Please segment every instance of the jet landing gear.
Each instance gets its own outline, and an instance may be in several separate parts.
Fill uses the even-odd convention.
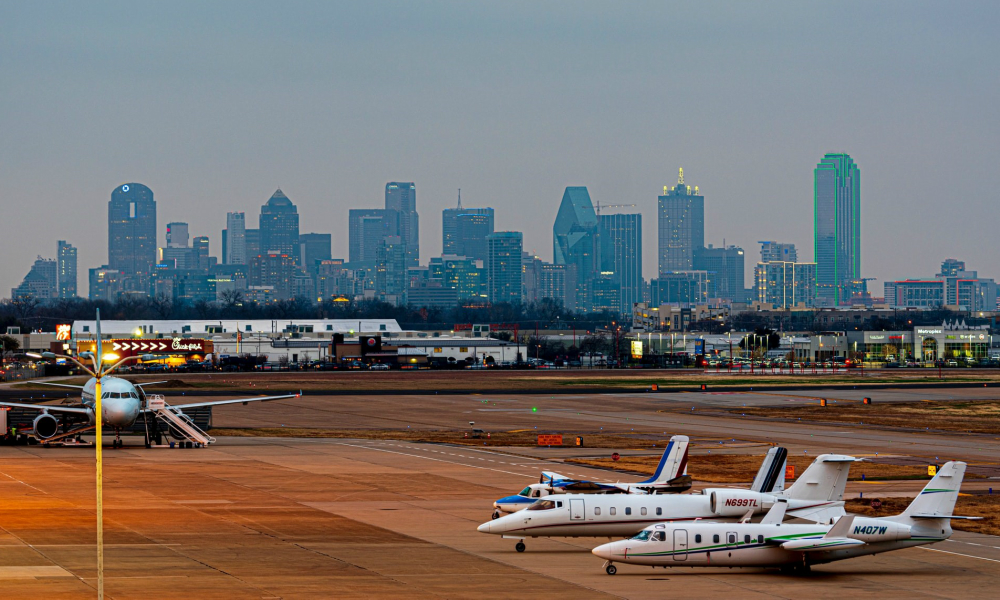
[[[496,520],[497,519],[501,516],[499,510],[495,510],[492,514],[492,520]]]
[[[518,541],[516,545],[515,546],[516,551],[520,553],[525,551],[526,547],[523,541]]]
[[[116,434],[115,438],[112,443],[112,448],[123,448],[123,442],[120,437],[121,432],[120,429],[116,429]]]
[[[617,573],[617,569],[610,560],[605,563],[605,570],[608,576],[609,575],[614,575]]]

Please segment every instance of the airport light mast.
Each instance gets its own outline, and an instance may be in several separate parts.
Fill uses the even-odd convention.
[[[29,356],[48,359],[63,358],[75,363],[91,376],[95,378],[95,399],[94,403],[95,423],[96,476],[97,546],[98,600],[104,600],[103,500],[102,415],[101,388],[101,378],[110,374],[124,363],[141,358],[147,360],[154,359],[153,355],[139,355],[122,358],[110,353],[105,355],[102,350],[99,309],[96,309],[96,352],[79,353],[80,358],[89,358],[94,368],[91,368],[73,356],[47,352],[39,354],[29,354]],[[103,363],[117,361],[109,367],[105,368]]]

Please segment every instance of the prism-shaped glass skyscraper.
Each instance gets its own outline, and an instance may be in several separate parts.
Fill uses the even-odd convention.
[[[816,267],[817,299],[828,304],[838,305],[850,299],[851,282],[861,279],[860,212],[860,171],[850,156],[844,153],[832,154],[825,155],[814,170],[814,246]]]

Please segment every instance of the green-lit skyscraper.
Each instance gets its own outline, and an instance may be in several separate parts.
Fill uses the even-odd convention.
[[[814,249],[816,266],[817,300],[824,303],[838,305],[850,299],[851,282],[861,279],[860,212],[860,170],[848,154],[826,154],[814,170]]]

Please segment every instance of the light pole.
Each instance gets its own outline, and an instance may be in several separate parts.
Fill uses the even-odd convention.
[[[154,359],[153,355],[132,356],[119,359],[118,355],[110,354],[104,355],[102,351],[99,312],[98,308],[97,313],[96,340],[96,353],[89,352],[79,353],[80,358],[90,358],[93,370],[75,357],[49,352],[29,355],[46,359],[63,358],[74,362],[95,379],[94,406],[95,421],[96,481],[97,545],[98,600],[103,600],[104,596],[103,508],[103,472],[102,449],[102,424],[101,379],[111,373],[121,365],[131,360],[142,359]],[[102,363],[116,361],[112,366],[104,368]]]

